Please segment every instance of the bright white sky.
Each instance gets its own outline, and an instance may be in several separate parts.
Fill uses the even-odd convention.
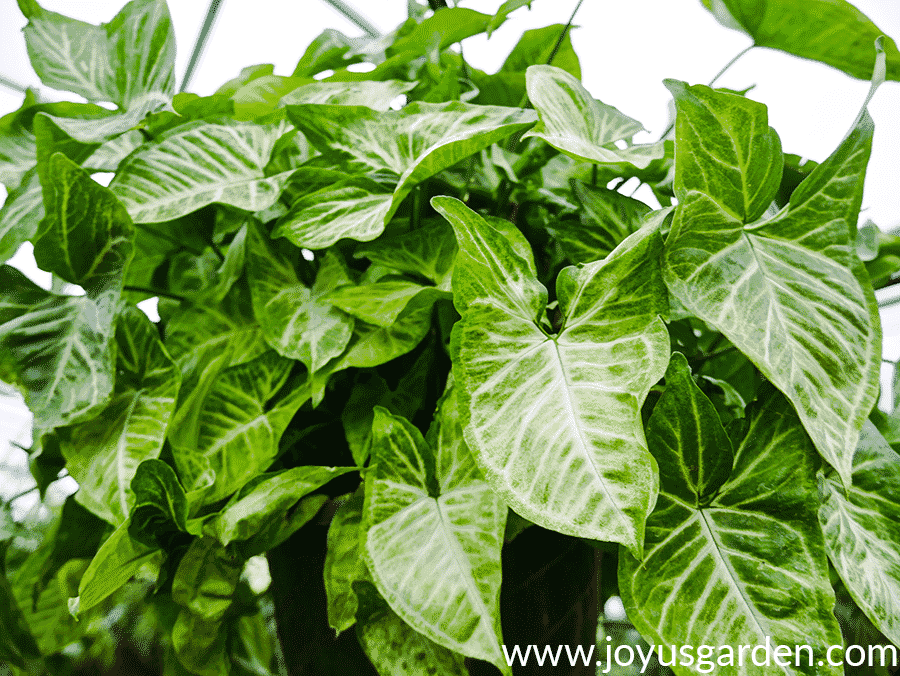
[[[642,122],[649,131],[646,140],[658,138],[668,124],[669,93],[661,83],[664,78],[677,78],[693,84],[706,83],[734,56],[751,43],[747,36],[720,26],[697,0],[584,0],[571,37],[581,59],[584,83],[594,96]],[[784,150],[821,162],[833,151],[853,122],[869,86],[829,67],[772,50],[756,49],[747,54],[716,83],[738,90],[756,84],[749,96],[768,105],[770,124],[779,132]],[[219,15],[189,90],[208,95],[249,64],[274,63],[276,74],[289,75],[309,42],[325,28],[335,28],[353,36],[362,32],[322,0],[223,0]],[[866,183],[863,219],[870,218],[884,230],[900,226],[900,83],[890,81],[881,87],[869,107],[877,129]],[[491,38],[475,37],[462,43],[466,58],[475,66],[491,73],[497,69],[524,30],[566,21],[578,0],[534,0],[532,9],[519,9]],[[21,29],[26,22],[14,0],[0,0],[0,75],[29,86],[42,86],[28,61]],[[7,438],[28,445],[30,420],[20,400],[0,394],[0,472],[4,462],[15,462],[24,482],[23,454],[11,448],[7,454]],[[208,6],[207,0],[169,0],[178,43],[177,72],[182,75]],[[43,7],[93,23],[108,22],[124,4],[124,0],[41,0]],[[406,18],[406,0],[351,0],[384,33]],[[851,0],[887,34],[900,43],[900,11],[897,0]],[[886,358],[900,360],[900,303],[883,312]],[[19,107],[22,96],[0,86],[0,116]],[[461,5],[492,14],[503,0],[462,0]],[[39,275],[26,250],[15,261],[27,274]],[[15,494],[13,482],[0,481],[0,494]],[[652,201],[649,191],[639,190],[635,196]],[[42,87],[48,99],[54,93]],[[0,201],[6,195],[0,186]]]

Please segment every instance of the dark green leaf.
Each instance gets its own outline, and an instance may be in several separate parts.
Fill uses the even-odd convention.
[[[328,605],[328,616],[329,624],[338,634],[352,626],[356,621],[358,599],[353,587],[353,582],[370,579],[363,557],[365,542],[362,526],[364,499],[363,491],[359,490],[356,494],[347,497],[340,505],[332,518],[328,533],[326,557],[324,567],[324,579]]]
[[[161,546],[164,542],[163,533],[174,527],[183,532],[187,532],[188,503],[185,493],[173,469],[166,463],[158,459],[152,458],[143,461],[138,467],[131,482],[131,490],[134,495],[134,503],[130,516],[129,535],[135,540],[150,546]]]
[[[28,627],[26,620],[18,606],[13,591],[6,576],[5,564],[6,558],[7,542],[3,540],[0,544],[0,659],[8,662],[22,669],[26,668],[26,659],[40,657],[40,651]]]

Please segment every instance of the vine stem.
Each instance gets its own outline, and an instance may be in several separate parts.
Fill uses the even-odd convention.
[[[755,44],[751,44],[736,55],[708,82],[708,86],[712,87],[719,78],[726,72],[741,58],[754,48],[757,46]],[[663,139],[671,132],[676,122],[673,119],[660,138]]]

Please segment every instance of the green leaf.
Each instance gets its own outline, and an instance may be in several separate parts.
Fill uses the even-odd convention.
[[[261,476],[243,488],[212,522],[212,528],[219,542],[225,547],[235,540],[247,540],[265,531],[269,531],[292,510],[301,499],[337,477],[357,469],[353,467],[333,467],[303,466]]]
[[[26,620],[18,606],[12,588],[7,580],[5,566],[7,545],[7,541],[1,541],[0,546],[0,658],[22,669],[26,669],[26,660],[30,658],[40,658],[40,651],[30,631]]]
[[[280,222],[274,236],[287,236],[297,245],[314,249],[327,247],[343,237],[367,241],[376,238],[415,185],[467,157],[518,131],[522,131],[534,123],[532,111],[490,106],[476,106],[455,102],[437,104],[416,102],[398,111],[379,112],[362,106],[341,106],[305,104],[288,106],[288,116],[316,147],[363,171],[386,173],[399,176],[392,196],[369,181],[363,183],[355,179],[304,198]]]
[[[579,59],[572,46],[571,39],[571,30],[563,24],[555,24],[540,28],[532,29],[525,31],[517,44],[508,56],[500,70],[500,73],[525,73],[530,66],[537,64],[550,64],[552,55],[552,65],[565,71],[578,80],[582,79]],[[559,37],[565,30],[565,36],[554,56],[553,51]]]
[[[196,417],[187,420],[177,434],[170,436],[177,468],[192,504],[209,504],[229,495],[272,464],[278,452],[278,441],[296,411],[310,397],[308,385],[302,381],[287,382],[294,363],[271,350],[251,361],[227,368],[214,378],[198,401]]]
[[[566,534],[621,543],[640,556],[645,520],[655,501],[657,482],[655,462],[646,447],[639,412],[651,386],[664,374],[669,354],[668,334],[659,316],[668,305],[656,260],[663,243],[653,223],[627,238],[607,259],[561,272],[557,284],[557,294],[564,321],[559,333],[552,333],[545,313],[547,291],[538,281],[533,261],[521,258],[507,238],[455,199],[438,196],[431,203],[453,226],[460,244],[453,276],[454,302],[463,319],[454,326],[451,343],[454,372],[464,393],[462,404],[467,419],[466,438],[490,484],[516,512],[535,523]]]
[[[412,52],[406,57],[411,60],[416,55],[423,55],[444,50],[451,45],[478,34],[485,32],[496,17],[463,7],[451,7],[435,13],[417,25],[412,31],[395,41],[391,48],[391,53]]]
[[[49,429],[94,416],[108,401],[113,389],[114,371],[114,357],[111,340],[113,332],[114,300],[107,295],[95,300],[88,297],[61,296],[44,291],[13,267],[3,266],[0,273],[0,334],[0,378],[18,387],[23,393],[38,428]]]
[[[817,60],[839,69],[856,78],[867,80],[871,77],[875,61],[872,45],[875,39],[885,34],[862,11],[846,0],[711,0],[700,0],[722,25],[749,34],[756,45],[781,50],[802,58]],[[900,81],[900,52],[892,39],[887,37],[888,79]]]
[[[340,504],[331,521],[327,538],[327,550],[324,568],[324,581],[328,605],[327,609],[329,625],[338,635],[355,624],[358,605],[358,599],[353,587],[354,582],[369,579],[363,556],[365,541],[362,526],[364,498],[361,490]]]
[[[44,198],[46,215],[38,230],[34,253],[38,266],[57,275],[68,282],[82,286],[94,296],[107,290],[121,291],[123,273],[133,254],[133,236],[134,228],[126,210],[107,188],[96,183],[83,169],[60,153],[55,153],[50,160],[44,190]]]
[[[160,138],[139,148],[122,164],[109,189],[122,201],[135,223],[168,221],[190,213],[208,204],[221,203],[249,211],[258,211],[270,207],[277,199],[291,172],[267,176],[264,171],[280,133],[275,126],[233,121],[207,122],[200,120],[178,126]]]
[[[24,174],[20,187],[10,190],[0,211],[0,262],[5,262],[15,254],[21,244],[33,238],[37,232],[41,220],[44,216],[44,205],[42,187],[35,167]]]
[[[787,207],[755,222],[776,194],[782,165],[776,138],[766,123],[764,106],[742,97],[670,82],[678,109],[675,191],[679,201],[664,254],[664,277],[669,290],[690,312],[725,334],[791,401],[821,454],[849,485],[852,459],[859,429],[877,399],[881,346],[880,328],[871,285],[861,281],[861,264],[855,257],[849,231],[855,230],[865,170],[871,148],[873,125],[865,109],[842,145],[795,189]]]
[[[248,249],[248,273],[252,295],[254,312],[260,323],[266,341],[283,356],[302,361],[312,375],[316,373],[331,359],[342,353],[350,340],[354,324],[353,318],[331,304],[327,296],[335,290],[352,283],[345,265],[335,253],[329,251],[322,261],[313,287],[309,288],[300,282],[292,263],[276,249],[264,230],[255,227],[250,229]]]
[[[619,587],[629,619],[648,642],[662,647],[675,644],[730,646],[732,663],[727,663],[727,651],[717,650],[718,665],[727,666],[730,674],[773,674],[773,666],[755,666],[746,658],[740,667],[734,661],[739,645],[811,645],[815,661],[823,659],[828,646],[841,643],[841,633],[832,611],[835,601],[829,579],[823,539],[816,518],[815,453],[805,431],[784,397],[769,387],[766,396],[750,411],[747,431],[735,452],[733,470],[728,464],[730,448],[710,404],[691,381],[683,359],[676,356],[664,394],[648,423],[648,442],[659,463],[661,490],[656,507],[649,519],[642,563],[621,551],[619,561]],[[798,668],[775,668],[779,673],[840,674],[844,670],[833,667],[805,667],[805,657]],[[694,674],[696,669],[675,666],[675,674]]]
[[[91,609],[103,601],[137,575],[143,573],[152,577],[157,576],[164,556],[162,551],[154,547],[149,547],[134,540],[129,537],[130,522],[125,521],[110,535],[97,552],[81,579],[78,589],[78,597],[71,598],[68,605],[73,615],[77,615]]]
[[[88,421],[58,430],[59,443],[69,472],[79,484],[77,500],[95,514],[115,525],[121,524],[128,516],[134,503],[131,484],[140,463],[160,454],[170,418],[173,414],[180,381],[179,371],[159,339],[155,325],[137,308],[128,306],[123,308],[117,322],[115,340],[117,347],[116,367],[117,375],[111,401],[99,415]]]
[[[194,541],[181,561],[173,579],[172,600],[183,607],[179,613],[172,631],[172,643],[179,661],[192,674],[199,676],[219,676],[229,673],[229,664],[225,650],[225,633],[222,629],[223,619],[233,600],[243,563],[213,539],[204,537]]]
[[[486,30],[489,38],[493,31],[503,24],[510,13],[524,6],[531,8],[531,3],[535,0],[506,0],[499,8],[489,23]]]
[[[462,436],[462,427],[458,418],[455,393],[451,388],[441,400],[427,443],[412,424],[378,406],[373,423],[373,466],[366,475],[364,518],[366,562],[378,589],[395,612],[412,627],[445,648],[494,663],[505,674],[511,673],[500,649],[499,597],[501,577],[500,557],[507,507],[482,479]]]
[[[450,291],[453,264],[457,249],[456,240],[452,230],[444,220],[428,223],[418,230],[393,236],[380,237],[376,241],[357,247],[354,253],[354,258],[367,258],[374,264],[384,266],[409,275],[425,277],[441,290]]]
[[[580,220],[560,220],[548,227],[573,263],[586,263],[604,258],[629,235],[639,228],[643,219],[651,212],[650,208],[643,202],[602,187],[592,187],[576,180],[573,183],[573,192],[583,208],[583,214]]]
[[[377,590],[368,582],[361,582],[353,586],[360,599],[359,621],[357,627],[357,636],[361,645],[379,674],[390,674],[394,676],[419,676],[423,674],[439,674],[443,676],[467,676],[468,672],[462,656],[434,642],[414,629],[396,614],[378,594]]]
[[[854,600],[878,629],[893,643],[900,643],[900,538],[896,524],[896,516],[900,508],[900,459],[870,421],[863,426],[853,462],[852,484],[846,492],[840,480],[830,471],[820,478],[823,497],[818,513],[829,557]]]
[[[663,158],[664,150],[662,143],[635,145],[630,144],[632,136],[645,129],[640,123],[608,105],[594,99],[575,77],[558,67],[537,65],[528,67],[526,75],[528,96],[540,118],[539,123],[522,137],[538,137],[574,159],[600,163],[628,163],[639,169],[645,169],[654,159]],[[620,149],[616,144],[619,140],[628,142],[627,148]]]
[[[184,491],[173,469],[165,461],[152,458],[143,461],[138,467],[131,482],[131,490],[134,495],[134,504],[131,510],[129,532],[132,538],[149,546],[162,546],[165,542],[165,534],[173,529],[187,533],[188,502]]]
[[[414,88],[415,83],[392,80],[383,81],[335,82],[314,82],[294,90],[282,99],[283,105],[312,104],[329,104],[351,106],[366,106],[374,110],[387,111],[394,100]]]
[[[449,292],[442,291],[400,278],[390,277],[372,283],[341,288],[328,294],[325,300],[342,310],[370,324],[383,327],[389,327],[393,325],[412,299],[420,295],[430,295],[436,298],[451,297]]]
[[[24,113],[35,106],[36,100],[32,90],[27,90],[22,106],[17,110],[0,117],[0,181],[9,191],[21,184],[26,174],[34,165],[36,161],[36,141],[34,135],[24,123],[22,118]]]
[[[165,0],[132,0],[109,23],[98,26],[82,22],[41,8],[32,0],[26,5],[20,4],[30,21],[24,30],[27,48],[32,65],[44,84],[50,87],[75,92],[92,101],[111,101],[124,108],[134,99],[153,91],[169,95],[174,92],[175,35]]]
[[[361,61],[362,56],[354,54],[346,54],[359,44],[359,39],[350,38],[336,29],[326,29],[310,43],[291,75],[295,77],[311,77],[327,70],[336,70],[347,65]]]

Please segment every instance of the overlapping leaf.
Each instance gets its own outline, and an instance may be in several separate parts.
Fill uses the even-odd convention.
[[[0,262],[5,262],[15,254],[21,244],[35,236],[41,220],[44,216],[44,205],[42,189],[36,168],[32,168],[23,176],[21,185],[9,192],[0,211]]]
[[[756,45],[778,49],[800,57],[819,61],[844,71],[855,78],[870,79],[875,61],[875,54],[872,48],[873,41],[885,34],[859,8],[844,0],[700,0],[723,26],[747,33]],[[888,79],[900,81],[900,54],[894,41],[888,38],[885,45],[888,61]],[[797,26],[803,26],[803,31],[798,31]]]
[[[641,124],[612,107],[594,99],[575,77],[560,68],[552,66],[535,65],[528,68],[526,75],[528,97],[540,116],[538,124],[524,135],[538,137],[575,159],[601,163],[628,163],[639,169],[645,168],[655,159],[661,158],[664,153],[663,144],[630,145],[623,149],[616,146],[617,141],[630,141],[635,134],[644,129]]]
[[[341,106],[308,104],[288,106],[288,117],[321,151],[335,154],[359,172],[386,172],[397,177],[394,192],[356,179],[307,197],[280,221],[274,236],[286,236],[297,245],[312,248],[323,248],[344,237],[366,242],[377,237],[405,197],[416,184],[511,134],[525,129],[534,123],[533,113],[510,108],[469,105],[457,102],[439,104],[414,103],[398,111],[379,112],[362,106]],[[319,222],[328,222],[327,228],[320,227]]]
[[[141,461],[159,456],[174,409],[180,381],[180,372],[160,341],[156,328],[139,309],[127,305],[118,317],[115,339],[117,348],[115,385],[110,402],[98,416],[88,421],[58,430],[60,445],[69,472],[79,483],[78,501],[96,514],[114,525],[120,525],[128,516],[134,501],[131,483]]]
[[[363,556],[365,540],[362,528],[364,497],[360,491],[340,504],[331,521],[328,533],[326,557],[324,567],[324,581],[328,603],[327,610],[329,624],[338,634],[355,624],[358,605],[358,599],[353,587],[353,582],[369,579]]]
[[[410,275],[423,276],[441,290],[450,290],[453,264],[457,249],[456,241],[452,229],[443,221],[435,221],[425,225],[419,230],[388,237],[383,237],[372,243],[359,246],[353,256],[359,258],[365,257],[373,263]]]
[[[165,546],[167,534],[173,531],[187,532],[188,502],[184,491],[173,469],[166,462],[153,458],[142,461],[135,472],[130,487],[134,497],[134,501],[129,518],[129,535],[135,540],[152,547]]]
[[[463,440],[454,390],[450,388],[441,401],[427,442],[407,420],[392,415],[385,409],[376,407],[373,425],[373,467],[366,476],[364,518],[366,562],[377,587],[392,608],[409,625],[438,644],[462,654],[493,662],[505,674],[511,673],[500,650],[501,636],[499,617],[500,558],[507,507],[483,480]]]
[[[311,374],[317,372],[331,359],[342,353],[350,340],[354,324],[352,317],[330,303],[327,298],[329,293],[352,283],[345,266],[336,253],[330,252],[323,258],[312,289],[301,283],[291,262],[277,250],[262,229],[255,227],[250,229],[248,249],[248,270],[254,310],[267,342],[283,356],[302,361]]]
[[[900,643],[900,533],[897,526],[897,515],[900,510],[900,460],[871,422],[865,422],[853,460],[852,482],[847,492],[838,477],[829,472],[820,480],[824,493],[819,512],[819,519],[824,535],[828,555],[857,604],[880,631],[893,643]]]
[[[168,221],[192,212],[210,203],[222,203],[249,211],[258,211],[269,207],[275,202],[289,177],[290,171],[266,177],[265,169],[280,131],[275,125],[260,125],[249,122],[208,122],[199,120],[178,126],[159,139],[140,148],[122,164],[109,189],[122,201],[135,223]]]
[[[659,316],[668,304],[656,260],[663,242],[652,224],[627,239],[607,259],[561,272],[556,289],[564,321],[559,333],[553,333],[545,314],[547,291],[537,280],[533,260],[523,258],[502,234],[456,200],[440,196],[431,202],[454,226],[460,248],[453,271],[454,302],[463,319],[454,326],[451,349],[468,421],[465,436],[492,487],[522,516],[545,527],[581,537],[619,542],[640,556],[645,518],[654,505],[657,488],[656,466],[644,440],[639,410],[651,386],[664,374],[669,352],[668,335]]]
[[[788,205],[773,216],[758,220],[774,197],[783,167],[776,133],[767,126],[765,107],[746,98],[670,81],[678,111],[675,189],[679,202],[664,255],[664,278],[669,289],[687,309],[725,334],[792,402],[819,451],[849,485],[852,459],[859,429],[877,399],[880,352],[880,328],[871,285],[860,280],[861,263],[855,257],[849,232],[855,229],[866,166],[872,145],[872,122],[865,110],[841,146],[795,190]]]
[[[108,293],[98,298],[62,296],[46,292],[9,265],[0,268],[0,354],[0,378],[20,388],[39,428],[49,429],[95,415],[107,402],[113,389],[115,359],[111,342],[116,301]]]
[[[816,518],[815,451],[807,435],[786,399],[771,386],[749,415],[748,429],[735,452],[732,469],[730,444],[711,403],[692,382],[685,360],[676,355],[666,377],[666,390],[648,422],[648,443],[659,463],[661,490],[655,511],[649,516],[642,563],[623,551],[620,555],[619,587],[630,621],[652,645],[730,646],[732,663],[717,662],[735,674],[841,674],[842,669],[831,666],[808,666],[805,657],[798,666],[756,666],[749,660],[737,661],[738,645],[811,645],[815,660],[823,660],[828,646],[841,643],[841,634],[832,610],[834,602],[822,535]],[[695,668],[674,666],[676,674],[696,674]]]
[[[109,101],[125,107],[134,99],[151,92],[173,93],[175,81],[174,67],[175,53],[174,30],[165,0],[134,0],[128,3],[110,23],[98,26],[82,22],[41,8],[35,0],[21,0],[19,5],[29,20],[24,32],[31,63],[43,82],[50,87],[74,92],[94,101]]]

